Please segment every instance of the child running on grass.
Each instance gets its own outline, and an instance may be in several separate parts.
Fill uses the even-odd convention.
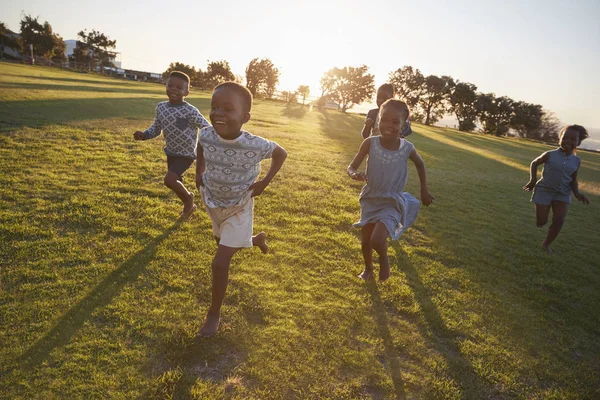
[[[378,88],[376,100],[377,108],[370,110],[367,115],[363,129],[361,133],[363,138],[365,139],[371,135],[376,136],[380,134],[378,125],[379,121],[378,116],[381,105],[386,101],[394,97],[394,89],[393,84],[387,83],[382,85]],[[401,137],[405,137],[411,135],[412,133],[411,125],[408,119],[405,126],[401,132]]]
[[[586,129],[579,125],[569,125],[562,129],[559,135],[559,148],[544,153],[532,161],[530,168],[530,181],[522,188],[526,191],[534,191],[531,200],[534,204],[536,212],[536,225],[541,228],[547,223],[550,210],[553,212],[552,223],[542,244],[542,248],[549,254],[553,252],[549,246],[557,237],[565,221],[569,205],[571,201],[571,190],[576,198],[584,204],[589,204],[589,200],[579,192],[578,187],[577,175],[581,162],[580,158],[575,155],[576,149],[588,135]],[[541,180],[537,181],[537,169],[540,164],[544,164]]]
[[[254,198],[262,193],[280,169],[287,156],[286,151],[276,143],[242,130],[242,126],[249,121],[252,102],[252,95],[246,87],[233,82],[225,82],[215,87],[212,96],[210,118],[213,126],[201,130],[198,143],[196,173],[196,183],[207,211],[212,221],[212,230],[218,245],[217,251],[212,263],[212,301],[205,321],[198,335],[204,337],[214,335],[218,329],[220,321],[220,311],[228,283],[228,276],[231,258],[242,248],[258,246],[264,254],[268,251],[265,232],[253,236],[253,218]],[[261,160],[272,158],[270,169],[262,180],[257,180],[261,167]]]
[[[377,251],[379,258],[379,281],[383,282],[389,278],[390,272],[386,241],[388,236],[395,241],[416,219],[420,206],[419,201],[408,193],[403,191],[408,179],[408,162],[409,158],[415,164],[421,184],[421,202],[428,207],[434,198],[428,191],[425,165],[413,144],[400,137],[400,133],[404,127],[409,116],[408,106],[400,100],[390,99],[383,103],[379,111],[380,120],[379,124],[380,136],[367,137],[361,145],[358,152],[346,170],[352,179],[367,182],[360,194],[361,215],[359,221],[353,225],[362,228],[362,238],[361,243],[365,266],[364,270],[358,277],[368,281],[373,275],[372,251]],[[366,173],[356,171],[368,154]]]
[[[184,99],[189,93],[190,78],[186,73],[172,70],[166,84],[166,90],[168,101],[161,102],[157,105],[154,123],[145,131],[135,131],[134,140],[147,140],[158,136],[163,131],[166,143],[164,150],[167,156],[168,171],[164,178],[164,184],[175,192],[184,205],[180,218],[188,218],[197,208],[194,202],[194,194],[186,189],[183,183],[183,175],[196,158],[196,148],[199,128],[211,126],[197,108],[188,103]]]

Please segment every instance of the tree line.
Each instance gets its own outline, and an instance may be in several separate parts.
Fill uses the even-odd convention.
[[[561,124],[554,113],[543,109],[542,105],[513,100],[506,96],[498,96],[493,93],[480,93],[474,84],[457,80],[449,76],[424,75],[416,68],[405,66],[389,73],[388,82],[393,85],[398,96],[410,106],[412,120],[431,126],[449,113],[455,116],[458,122],[458,130],[471,131],[478,129],[485,133],[499,136],[513,133],[521,137],[549,141],[555,140]],[[253,58],[246,68],[244,77],[235,75],[226,60],[212,61],[208,60],[206,70],[178,62],[171,63],[163,76],[174,70],[182,71],[190,75],[192,87],[208,90],[225,81],[237,81],[245,84],[254,96],[269,99],[275,95],[281,73],[268,58]],[[369,73],[366,64],[359,67],[335,67],[325,72],[320,80],[321,94],[317,103],[321,108],[329,101],[335,102],[343,112],[372,98],[375,92],[374,76]],[[5,24],[0,22],[0,51],[6,46],[20,49],[24,55],[29,54],[32,45],[34,56],[64,63],[66,46],[63,39],[55,32],[47,21],[42,23],[30,15],[26,15],[20,22],[20,36],[17,41],[9,35]],[[78,66],[85,65],[89,71],[99,66],[114,66],[116,40],[112,40],[105,34],[95,30],[83,30],[78,33],[77,45],[69,59]],[[310,93],[309,85],[300,85],[296,91],[283,91],[278,96],[285,101],[296,103],[301,96],[303,105]]]

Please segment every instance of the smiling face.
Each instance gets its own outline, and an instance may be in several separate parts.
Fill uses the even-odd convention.
[[[579,145],[579,135],[577,131],[571,129],[567,129],[559,139],[559,144],[562,149],[568,154],[572,153],[575,148]]]
[[[406,122],[407,115],[399,110],[393,106],[384,106],[381,110],[379,116],[379,129],[380,133],[383,138],[398,138]]]
[[[175,76],[173,76],[168,79],[166,86],[166,93],[168,97],[171,104],[181,104],[185,96],[189,95],[189,86],[187,82],[183,79]]]
[[[218,135],[224,139],[235,139],[240,135],[242,125],[250,120],[250,114],[241,96],[232,89],[228,87],[219,87],[213,93],[211,103],[210,119],[213,126]]]
[[[380,87],[377,92],[377,96],[376,101],[378,107],[382,107],[380,106],[387,100],[393,97],[393,94],[391,90],[384,87]]]

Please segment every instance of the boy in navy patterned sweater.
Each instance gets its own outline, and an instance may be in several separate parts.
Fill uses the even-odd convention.
[[[146,131],[135,131],[134,140],[147,140],[158,136],[163,131],[166,143],[164,150],[167,156],[168,171],[164,178],[164,184],[169,188],[174,191],[184,204],[184,208],[181,217],[188,218],[197,208],[194,202],[194,194],[186,189],[183,183],[183,175],[196,158],[196,151],[198,136],[198,129],[211,126],[197,108],[188,103],[184,99],[189,93],[190,78],[187,74],[177,71],[171,71],[166,86],[166,93],[169,100],[158,104],[156,108],[156,116],[153,124]]]

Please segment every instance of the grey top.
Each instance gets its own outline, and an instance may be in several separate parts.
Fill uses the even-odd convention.
[[[361,220],[353,225],[357,228],[369,223],[380,222],[384,223],[392,239],[397,239],[416,219],[420,206],[420,202],[408,193],[403,191],[408,179],[408,159],[414,149],[414,145],[403,138],[399,150],[387,150],[380,145],[380,136],[371,137],[371,141],[367,165],[367,184],[363,187],[360,195],[361,213]]]
[[[182,104],[176,105],[172,104],[168,101],[158,103],[156,109],[156,113],[154,122],[144,133],[145,139],[151,139],[159,135],[162,131],[165,137],[166,145],[164,149],[165,153],[170,156],[178,156],[195,159],[198,136],[198,129],[210,126],[208,122],[199,111],[196,107],[184,101]]]
[[[536,184],[536,187],[541,187],[568,194],[572,191],[569,185],[571,183],[573,173],[577,171],[580,165],[580,158],[573,154],[567,155],[561,148],[547,152],[548,158],[544,165],[542,176]]]

